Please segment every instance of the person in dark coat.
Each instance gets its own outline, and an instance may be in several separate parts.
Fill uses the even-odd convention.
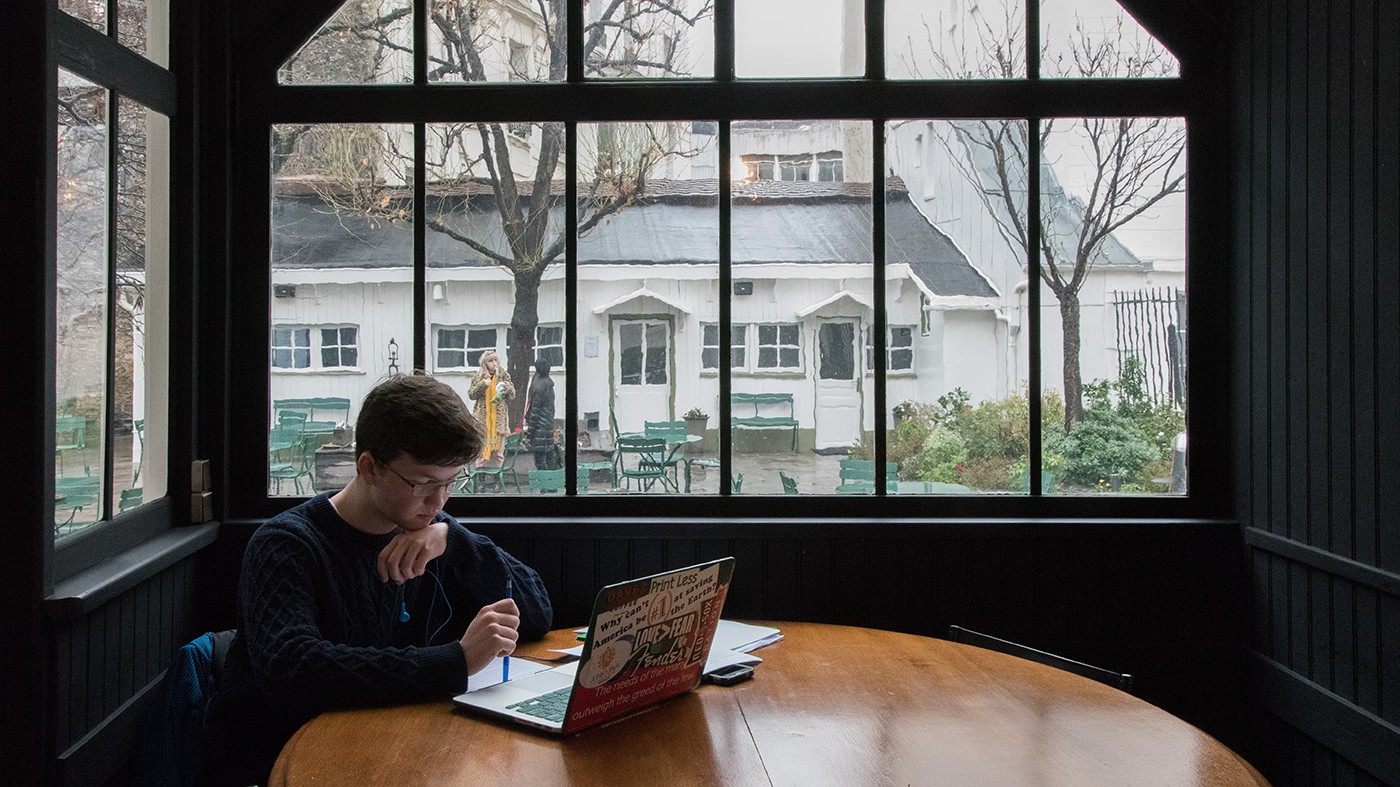
[[[536,376],[532,379],[527,392],[528,406],[525,421],[537,469],[549,470],[562,468],[562,458],[554,437],[555,403],[554,383],[550,376],[551,366],[549,362],[541,359],[535,363]]]

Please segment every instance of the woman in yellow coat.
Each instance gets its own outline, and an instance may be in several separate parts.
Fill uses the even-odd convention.
[[[492,349],[481,354],[479,370],[475,373],[467,393],[468,398],[474,402],[473,414],[484,426],[486,441],[477,465],[498,466],[504,461],[503,451],[505,436],[510,433],[509,418],[509,401],[515,397],[516,392],[508,371],[502,367],[497,353]]]

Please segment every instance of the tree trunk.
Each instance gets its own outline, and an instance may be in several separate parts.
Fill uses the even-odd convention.
[[[515,298],[508,345],[508,370],[518,394],[510,403],[510,426],[522,426],[526,395],[533,373],[536,331],[538,324],[538,291],[544,265],[515,273]]]
[[[1063,389],[1065,412],[1065,431],[1069,432],[1073,424],[1083,420],[1082,387],[1080,356],[1081,343],[1080,328],[1080,305],[1077,291],[1069,291],[1059,294],[1061,319],[1063,335]]]

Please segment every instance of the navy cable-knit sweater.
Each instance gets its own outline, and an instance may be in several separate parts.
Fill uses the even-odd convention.
[[[521,610],[520,641],[540,638],[551,628],[552,610],[547,593],[537,573],[445,513],[438,516],[449,525],[446,553],[429,564],[428,574],[400,586],[380,581],[376,573],[377,556],[394,535],[369,535],[353,528],[338,515],[324,494],[271,519],[255,532],[246,548],[237,599],[237,633],[206,713],[209,781],[228,783],[263,782],[282,746],[301,725],[325,710],[450,697],[467,689],[466,662],[458,641],[479,609],[504,597],[507,577],[513,581],[513,597]],[[401,604],[411,615],[401,623]]]

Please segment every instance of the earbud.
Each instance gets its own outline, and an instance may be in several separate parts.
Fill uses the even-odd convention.
[[[402,585],[399,585],[396,592],[398,601],[400,602],[400,612],[398,617],[399,623],[407,623],[411,617],[406,608],[406,603],[404,599],[404,589]]]

